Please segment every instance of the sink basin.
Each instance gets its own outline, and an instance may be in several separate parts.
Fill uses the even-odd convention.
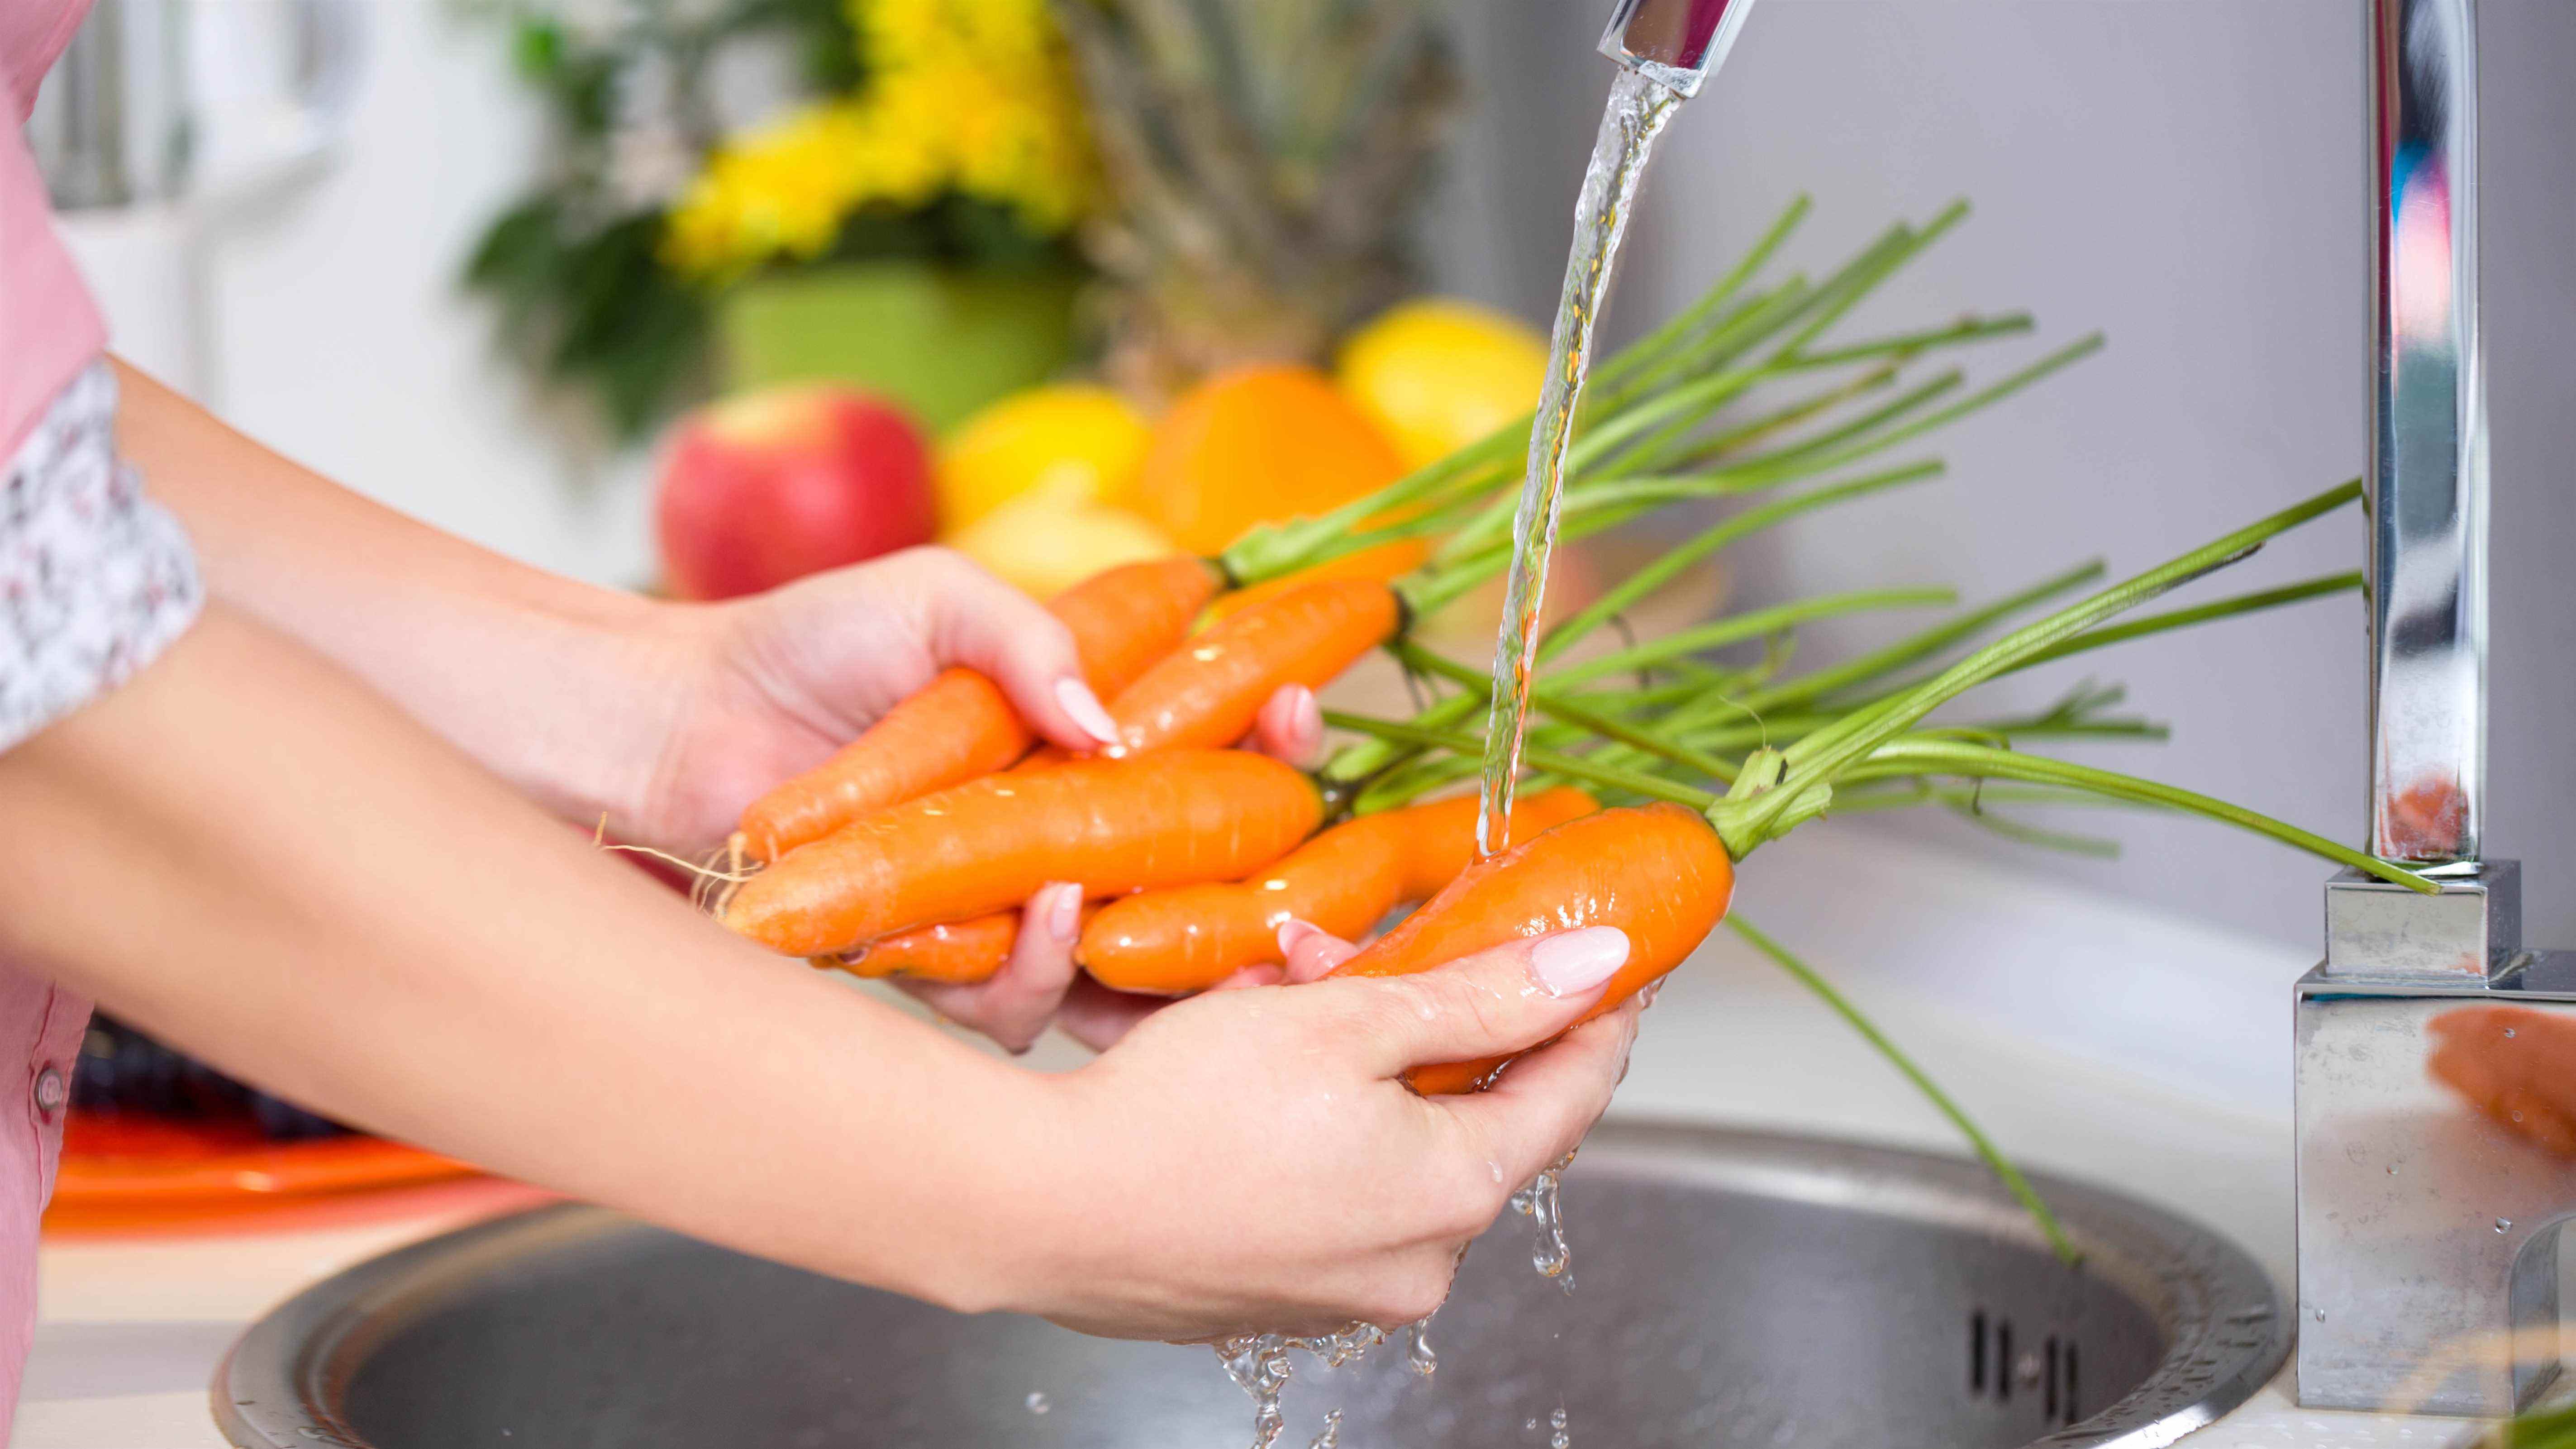
[[[1598,1129],[1562,1187],[1578,1289],[1570,1294],[1531,1271],[1532,1225],[1508,1214],[1474,1248],[1433,1331],[1441,1368],[1425,1383],[1393,1346],[1334,1372],[1302,1356],[1285,1401],[1297,1445],[1339,1407],[1349,1449],[1480,1449],[1547,1444],[1560,1407],[1573,1443],[1600,1449],[1664,1446],[2160,1446],[2238,1405],[2283,1361],[2291,1329],[2270,1281],[2247,1256],[2202,1229],[2115,1193],[2039,1179],[2086,1258],[2064,1267],[1975,1163],[1923,1154],[1705,1127],[1627,1123]],[[741,1445],[882,1449],[1209,1449],[1250,1441],[1251,1407],[1207,1349],[1099,1341],[1013,1315],[963,1316],[713,1248],[597,1209],[564,1206],[475,1226],[378,1259],[315,1286],[252,1327],[219,1370],[213,1393],[222,1431],[242,1449],[519,1449]]]

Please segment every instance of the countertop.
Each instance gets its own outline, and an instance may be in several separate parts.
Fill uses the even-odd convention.
[[[2312,962],[2301,949],[2236,937],[1864,829],[1805,831],[1750,863],[1737,907],[1835,979],[2026,1165],[2118,1187],[2228,1232],[2286,1284],[2293,1259],[2288,988]],[[369,1224],[151,1241],[84,1240],[49,1243],[41,1254],[40,1320],[13,1443],[21,1449],[218,1449],[206,1395],[213,1367],[242,1326],[305,1284],[364,1258],[523,1200],[490,1188],[425,1194],[398,1217]],[[1615,1113],[1772,1127],[1958,1151],[1951,1129],[1855,1037],[1777,970],[1722,931],[1653,1008]],[[2237,1412],[2189,1438],[2194,1449],[2373,1449],[2400,1445],[2444,1449],[2468,1436],[2467,1422],[2300,1410],[2283,1376]],[[1058,1068],[1079,1059],[1062,1043],[1038,1052],[1036,1065]]]

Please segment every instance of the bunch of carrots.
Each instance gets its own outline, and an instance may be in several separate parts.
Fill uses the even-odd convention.
[[[2098,347],[2090,337],[1971,392],[1957,368],[1914,382],[1913,364],[1965,344],[2029,330],[2017,313],[1827,348],[1820,340],[1845,313],[1964,214],[1893,227],[1819,282],[1760,277],[1808,208],[1801,198],[1708,295],[1597,370],[1572,454],[1559,536],[1577,538],[1689,502],[1771,494],[1688,537],[1545,635],[1510,849],[1475,858],[1475,799],[1440,793],[1475,775],[1487,678],[1407,636],[1407,625],[1503,567],[1525,423],[1330,514],[1254,530],[1214,559],[1180,558],[1109,570],[1052,601],[1116,725],[1119,744],[1092,758],[1042,749],[993,683],[952,669],[813,772],[781,784],[745,811],[716,913],[731,928],[776,950],[867,975],[981,981],[1007,958],[1020,903],[1046,882],[1078,881],[1091,901],[1075,956],[1104,985],[1184,995],[1279,958],[1278,927],[1292,917],[1356,938],[1405,904],[1420,906],[1340,969],[1368,975],[1412,973],[1516,937],[1589,924],[1626,930],[1632,955],[1598,1009],[1607,1010],[1680,964],[1728,914],[1735,864],[1760,845],[1830,811],[1944,805],[2007,828],[1990,806],[2087,800],[2194,811],[2412,886],[2422,881],[2297,828],[2176,787],[2047,758],[2022,746],[2051,736],[2157,736],[2152,723],[2107,715],[2119,692],[2086,687],[2041,716],[1928,726],[1930,714],[1988,679],[2122,640],[2358,587],[2351,575],[2311,581],[2122,624],[2117,616],[2359,496],[2347,484],[1977,646],[2002,624],[2100,579],[2097,563],[1938,622],[1875,653],[1821,670],[1788,672],[1797,626],[1839,613],[1952,605],[1948,590],[1910,587],[1801,600],[1589,655],[1576,647],[1702,560],[1788,518],[1939,475],[1936,459],[1879,464],[1877,456],[2014,393]],[[1233,747],[1280,686],[1321,687],[1377,648],[1447,693],[1405,721],[1328,714],[1354,741],[1314,774]],[[1470,1091],[1503,1064],[1477,1061],[1416,1072],[1423,1092]],[[1740,925],[1748,939],[1863,1021],[1765,936]],[[1394,556],[1421,560],[1396,579],[1351,564]],[[1761,658],[1731,665],[1717,651],[1758,644]],[[1820,380],[1782,403],[1769,391]]]

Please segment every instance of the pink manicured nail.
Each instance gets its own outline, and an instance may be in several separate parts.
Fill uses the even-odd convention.
[[[1053,894],[1046,908],[1047,929],[1059,943],[1070,945],[1078,939],[1080,924],[1080,910],[1083,900],[1082,888],[1077,884],[1060,884],[1046,888]]]
[[[1313,935],[1321,934],[1319,928],[1299,919],[1291,918],[1281,924],[1277,932],[1276,941],[1283,958],[1293,958],[1298,944]]]
[[[1532,947],[1529,968],[1541,987],[1553,996],[1562,997],[1589,991],[1610,979],[1628,959],[1631,944],[1624,932],[1614,927],[1592,927],[1550,935]]]
[[[1082,729],[1103,745],[1115,745],[1121,742],[1116,723],[1087,684],[1079,679],[1065,677],[1055,685],[1055,697],[1068,716]]]

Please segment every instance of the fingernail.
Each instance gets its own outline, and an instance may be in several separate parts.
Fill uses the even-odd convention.
[[[1624,932],[1614,927],[1592,927],[1552,935],[1539,941],[1532,949],[1529,968],[1541,987],[1551,995],[1561,997],[1585,992],[1601,985],[1617,972],[1630,955],[1630,943]]]
[[[1120,742],[1117,725],[1090,687],[1082,680],[1069,677],[1058,681],[1055,687],[1056,698],[1068,716],[1088,734],[1104,745],[1114,745]]]
[[[1319,928],[1299,919],[1291,918],[1281,924],[1277,931],[1276,938],[1278,948],[1284,958],[1292,957],[1299,943],[1309,937],[1320,933]]]
[[[1060,944],[1072,944],[1079,936],[1080,916],[1083,894],[1079,884],[1062,884],[1049,888],[1053,893],[1047,909],[1048,930]]]

